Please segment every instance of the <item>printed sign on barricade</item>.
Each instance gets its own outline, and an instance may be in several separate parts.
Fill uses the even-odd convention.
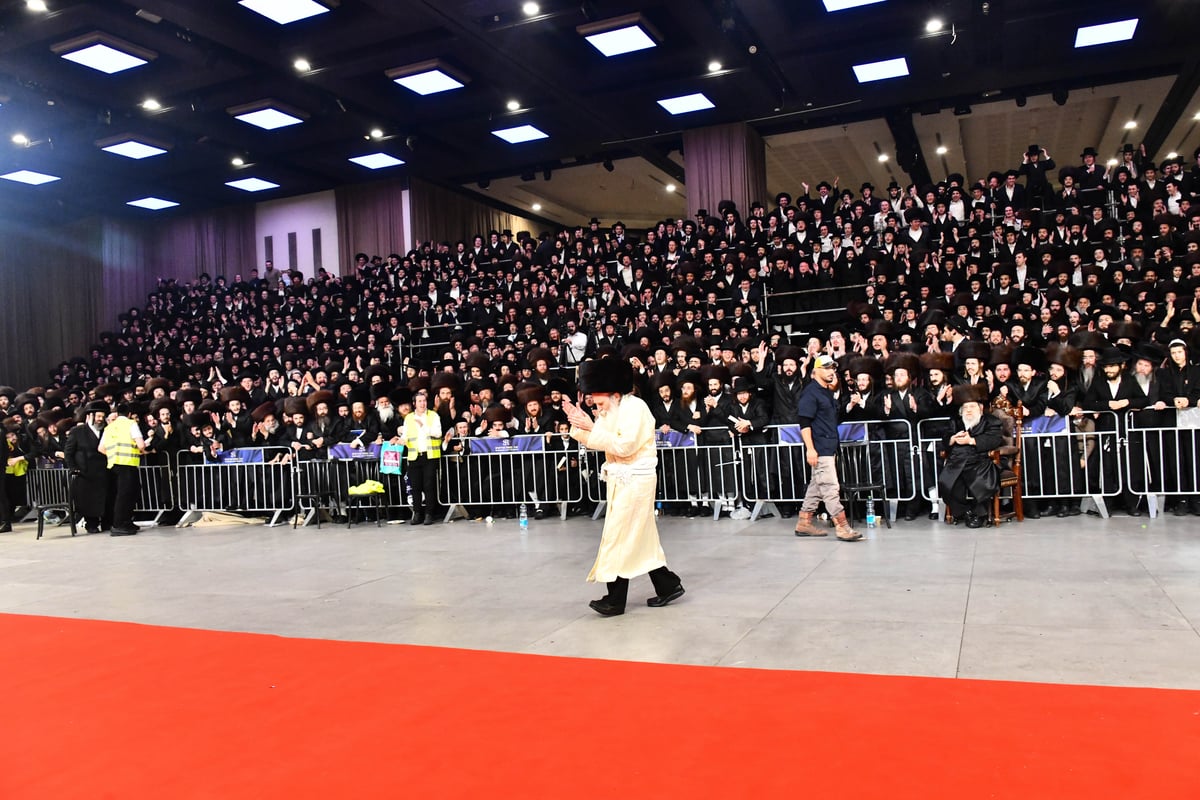
[[[472,453],[477,454],[492,453],[496,454],[528,452],[542,452],[545,448],[545,440],[543,435],[519,435],[506,438],[489,438],[471,439],[471,445]]]
[[[656,447],[693,447],[696,445],[695,434],[688,432],[681,432],[672,430],[665,433],[660,430],[655,433]]]
[[[385,443],[381,445],[380,456],[380,473],[384,475],[401,475],[403,471],[403,446],[397,444]]]
[[[329,456],[331,460],[373,461],[378,459],[383,448],[382,444],[371,443],[361,447],[355,447],[347,442],[330,446],[329,451]]]
[[[219,462],[223,464],[254,464],[263,462],[263,449],[259,448],[237,448],[229,450],[222,451],[218,458]]]

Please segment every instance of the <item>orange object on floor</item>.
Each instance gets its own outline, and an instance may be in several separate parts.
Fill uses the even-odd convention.
[[[0,672],[4,677],[0,795],[5,800],[75,798],[514,798],[939,798],[1195,798],[1197,793],[1196,753],[1200,751],[1200,692],[661,665],[381,644],[313,640],[32,616],[0,615]]]

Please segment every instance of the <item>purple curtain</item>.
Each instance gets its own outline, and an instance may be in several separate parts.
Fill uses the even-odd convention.
[[[411,182],[411,211],[414,242],[447,241],[452,243],[464,237],[470,237],[478,233],[486,238],[489,231],[510,229],[516,237],[521,231],[527,231],[535,237],[545,228],[545,224],[499,210],[469,196],[413,178]]]
[[[50,228],[35,228],[0,222],[4,245],[0,250],[0,279],[4,288],[0,296],[0,383],[14,385],[18,390],[46,384],[48,371],[70,356],[84,354],[97,332],[99,298],[103,295],[103,271],[101,259],[101,233],[99,224],[91,220]]]
[[[363,252],[369,256],[378,255],[385,257],[394,252],[402,254],[408,247],[403,210],[403,194],[406,186],[404,181],[386,181],[336,188],[335,195],[339,242],[342,263],[338,266],[340,274],[352,274],[355,254]]]
[[[745,123],[733,123],[684,132],[683,149],[687,180],[688,216],[692,218],[701,207],[715,217],[721,200],[731,200],[736,204],[743,220],[748,217],[751,203],[756,200],[767,204],[765,149],[762,137]]]

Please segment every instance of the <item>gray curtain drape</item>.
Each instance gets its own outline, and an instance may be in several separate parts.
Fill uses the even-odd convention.
[[[693,217],[700,208],[707,209],[711,215],[716,215],[718,206],[722,200],[732,200],[737,206],[743,219],[748,218],[751,203],[756,200],[767,204],[765,148],[761,135],[744,123],[733,123],[684,132],[683,138],[684,156],[687,182],[688,216]]]
[[[103,293],[100,226],[94,220],[50,228],[33,228],[0,221],[3,246],[0,250],[0,279],[4,288],[0,298],[0,383],[11,384],[19,390],[47,383],[47,372],[69,356],[84,354],[98,330],[97,301]]]
[[[525,230],[536,237],[546,226],[533,220],[498,210],[468,196],[414,178],[411,182],[411,212],[414,241],[454,242],[461,238],[478,233],[486,238],[489,231],[509,229],[516,235]]]
[[[403,180],[338,187],[335,191],[335,198],[339,241],[342,263],[339,267],[340,274],[352,274],[355,253],[364,252],[369,256],[378,255],[385,257],[391,253],[404,253],[407,241],[403,211],[403,193],[407,185]]]
[[[0,250],[0,383],[10,382],[19,389],[46,383],[47,373],[63,360],[86,353],[101,331],[115,328],[118,315],[133,306],[144,307],[160,276],[192,281],[200,272],[226,276],[231,281],[236,273],[245,273],[255,265],[255,227],[253,206],[240,206],[154,222],[91,219],[65,225],[37,228],[0,222],[4,245]]]

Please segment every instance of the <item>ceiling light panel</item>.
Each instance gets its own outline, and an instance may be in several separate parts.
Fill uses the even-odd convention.
[[[228,182],[225,185],[248,192],[257,192],[280,187],[279,184],[255,177],[242,179]]]
[[[606,58],[656,47],[661,38],[639,13],[579,26],[576,30],[582,36]]]
[[[288,24],[329,12],[329,8],[313,0],[239,0],[239,5],[270,19],[281,25]]]
[[[824,0],[824,6],[828,12],[835,12],[883,2],[885,0]]]
[[[468,81],[465,76],[450,68],[438,60],[434,59],[388,70],[385,74],[396,83],[417,94],[425,96],[463,88]]]
[[[403,165],[407,162],[388,154],[380,152],[351,158],[347,160],[364,167],[374,170]]]
[[[130,136],[123,136],[96,141],[97,146],[106,152],[136,160],[157,156],[167,153],[169,148],[145,141],[140,140]]]
[[[864,83],[907,76],[910,74],[906,59],[902,57],[883,61],[854,65],[853,70],[859,83]]]
[[[1078,27],[1074,47],[1080,48],[1129,40],[1133,38],[1139,21],[1137,17],[1115,22],[1082,27]]]
[[[659,105],[672,115],[677,115],[715,108],[714,103],[702,93],[693,94],[657,100]]]
[[[266,130],[273,130],[298,124],[304,121],[306,115],[299,111],[285,106],[272,100],[265,100],[250,104],[228,108],[227,112],[239,120]]]
[[[156,211],[178,206],[178,202],[163,199],[154,197],[146,197],[137,200],[129,201],[126,204],[130,206]]]
[[[492,134],[511,144],[515,144],[547,138],[549,135],[532,125],[522,125],[522,126],[492,131]]]
[[[28,170],[19,170],[19,171],[8,173],[0,176],[3,179],[35,186],[60,180],[59,177]]]
[[[157,57],[156,53],[103,33],[96,32],[51,46],[51,51],[63,58],[106,74],[113,74],[144,65]]]

